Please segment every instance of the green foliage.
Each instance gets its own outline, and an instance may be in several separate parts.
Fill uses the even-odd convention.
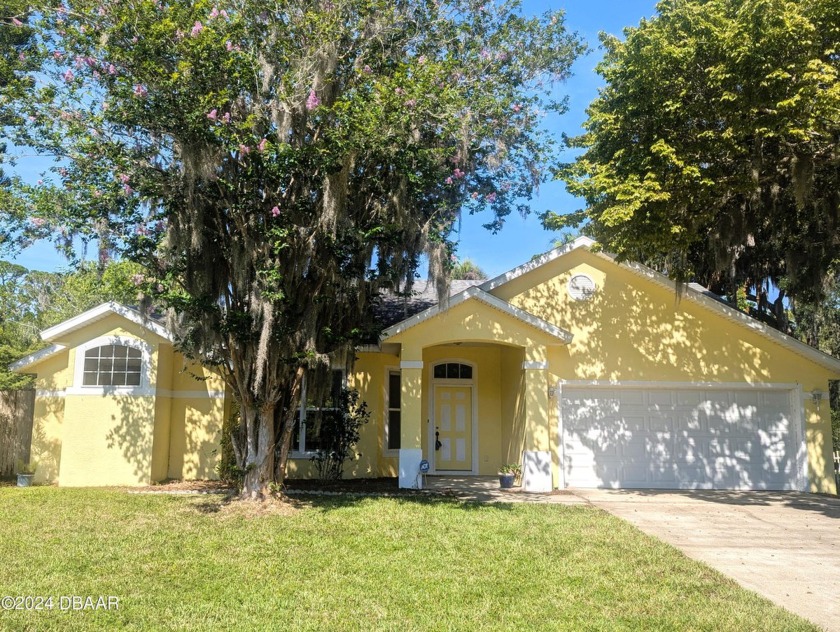
[[[33,384],[32,376],[10,372],[7,368],[9,364],[43,347],[45,343],[39,338],[40,331],[77,315],[104,302],[114,301],[129,305],[136,304],[138,297],[137,281],[143,270],[137,264],[126,262],[111,262],[100,268],[88,263],[73,272],[55,273],[31,271],[17,264],[0,261],[0,390],[28,388]]]
[[[332,409],[312,415],[318,420],[318,433],[320,450],[310,458],[315,464],[320,478],[328,480],[337,480],[342,477],[344,464],[346,461],[358,458],[358,454],[353,451],[359,440],[361,427],[370,420],[370,414],[365,401],[359,401],[359,391],[343,388]]]
[[[26,462],[21,459],[16,460],[16,473],[21,474],[33,474],[36,472],[38,464],[37,460],[33,459],[27,462]]]
[[[462,261],[456,261],[452,267],[450,274],[450,279],[467,280],[483,280],[488,278],[486,272],[470,259],[466,259]]]
[[[763,279],[786,280],[787,294],[802,297],[819,293],[823,276],[840,254],[838,143],[840,132],[840,55],[840,13],[836,0],[793,2],[785,0],[664,0],[657,5],[657,16],[625,31],[625,40],[602,35],[606,56],[598,68],[607,85],[589,108],[585,134],[572,142],[586,151],[572,164],[564,165],[559,172],[571,192],[585,199],[587,208],[567,216],[548,215],[543,218],[548,228],[585,224],[585,231],[621,257],[652,262],[675,279],[728,286],[722,293],[732,295],[737,285],[758,285]]]

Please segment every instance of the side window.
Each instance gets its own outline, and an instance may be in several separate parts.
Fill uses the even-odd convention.
[[[386,448],[389,450],[396,450],[400,449],[401,416],[401,376],[399,371],[390,371],[388,375],[387,406],[386,435],[387,441]]]
[[[111,344],[85,350],[82,386],[139,386],[141,382],[142,354],[140,350],[126,345]]]
[[[306,384],[304,380],[304,390],[305,396],[302,402],[293,436],[291,450],[298,453],[315,452],[321,449],[318,433],[321,417],[336,413],[340,395],[345,383],[344,371],[336,369],[331,372],[331,386],[326,400],[321,407],[311,398],[306,388]]]

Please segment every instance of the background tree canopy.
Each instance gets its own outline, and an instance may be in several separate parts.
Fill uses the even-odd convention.
[[[585,151],[574,163],[561,167],[559,174],[571,191],[585,199],[586,209],[564,216],[549,213],[543,220],[551,228],[585,224],[584,230],[621,258],[646,261],[680,281],[694,280],[734,298],[736,286],[757,286],[759,297],[770,280],[782,289],[776,308],[782,318],[785,294],[811,301],[822,294],[825,275],[836,263],[840,244],[840,150],[840,53],[840,4],[835,0],[665,0],[657,5],[658,16],[625,30],[625,40],[601,35],[606,54],[598,69],[607,84],[589,108],[585,134],[571,142]]]
[[[560,11],[534,19],[521,15],[518,2],[364,0],[199,2],[151,0],[112,4],[83,0],[35,7],[30,22],[37,35],[40,70],[31,77],[38,85],[15,103],[15,142],[58,157],[52,182],[19,190],[28,207],[24,221],[6,222],[8,240],[51,238],[70,247],[73,235],[98,240],[104,262],[114,252],[145,265],[144,287],[149,299],[170,308],[170,324],[184,353],[220,369],[239,405],[242,420],[231,438],[238,465],[245,471],[245,494],[264,492],[272,479],[282,481],[303,378],[310,393],[327,384],[322,377],[332,362],[351,362],[353,344],[362,335],[379,288],[411,285],[422,252],[429,256],[432,276],[444,281],[449,255],[448,235],[461,209],[489,212],[488,227],[498,229],[512,209],[527,213],[527,200],[543,177],[543,165],[555,157],[552,140],[540,126],[545,111],[565,108],[549,98],[551,83],[565,78],[584,45],[565,29]]]

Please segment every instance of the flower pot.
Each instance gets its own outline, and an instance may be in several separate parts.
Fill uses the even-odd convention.
[[[32,482],[35,474],[22,474],[18,473],[17,476],[17,487],[28,487],[32,486]]]
[[[513,488],[516,476],[513,472],[509,474],[499,474],[500,489],[509,489]]]

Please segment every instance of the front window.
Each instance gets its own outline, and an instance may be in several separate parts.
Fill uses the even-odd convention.
[[[321,442],[318,434],[322,420],[329,415],[340,414],[339,405],[341,395],[344,384],[344,372],[339,369],[331,370],[330,380],[331,379],[330,389],[324,402],[318,404],[307,390],[305,377],[303,387],[303,395],[300,408],[297,415],[296,425],[292,440],[292,451],[297,453],[316,452],[321,449]]]
[[[141,382],[142,355],[140,350],[126,345],[110,344],[85,350],[82,386],[139,386]]]
[[[401,376],[399,371],[389,371],[388,376],[387,422],[386,430],[387,450],[396,450],[400,449],[401,415]]]
[[[470,365],[458,363],[442,363],[434,366],[433,373],[433,377],[436,379],[472,379],[473,375],[473,370]]]

